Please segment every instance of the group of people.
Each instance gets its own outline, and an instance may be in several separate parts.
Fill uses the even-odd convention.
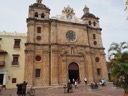
[[[77,86],[79,82],[79,80],[77,78],[75,81],[74,77],[71,82],[69,78],[68,83],[69,85],[70,83],[73,87],[74,84],[75,88],[78,88],[78,86]]]
[[[71,91],[74,85],[74,88],[78,88],[78,84],[80,83],[80,80],[76,79],[76,81],[73,77],[72,81],[70,78],[68,81],[66,86],[65,84],[65,88],[67,88],[67,92],[70,92],[70,89]],[[102,79],[101,81],[100,79],[98,83],[94,82],[90,84],[92,85],[90,85],[92,89],[98,89],[98,85],[102,86],[102,87],[106,86],[106,79]],[[88,81],[86,77],[85,76],[84,81],[85,85],[89,84],[88,83]]]

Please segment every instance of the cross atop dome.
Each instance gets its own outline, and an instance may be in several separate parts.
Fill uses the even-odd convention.
[[[39,2],[41,5],[42,1],[43,0],[36,0],[38,4]]]

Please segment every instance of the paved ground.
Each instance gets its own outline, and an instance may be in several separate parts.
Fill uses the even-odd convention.
[[[36,90],[36,95],[34,96],[124,96],[124,92],[123,89],[119,88],[112,87],[114,86],[110,83],[108,84],[106,85],[108,86],[102,87],[100,86],[98,90],[91,90],[89,86],[80,86],[76,89],[74,88],[72,93],[64,93],[64,89],[61,87],[48,88],[46,89],[47,88],[36,89],[35,92]],[[7,89],[6,90],[2,90],[1,94],[0,96],[17,96],[16,91],[16,89],[10,89],[12,90]],[[29,96],[28,94],[27,96]]]

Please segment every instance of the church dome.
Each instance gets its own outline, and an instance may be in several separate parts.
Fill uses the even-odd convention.
[[[50,10],[48,7],[43,4],[39,3],[33,3],[35,4],[28,6],[31,8],[37,8]]]
[[[94,14],[90,13],[88,13],[84,14],[81,18],[85,18],[88,17],[98,19]]]

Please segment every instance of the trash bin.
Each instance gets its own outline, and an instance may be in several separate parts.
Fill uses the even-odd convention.
[[[23,84],[19,84],[15,85],[17,86],[17,95],[20,95],[25,96],[26,94],[26,87],[27,83],[25,82],[21,83]]]
[[[22,90],[23,92],[22,88],[23,84],[18,84],[16,85],[17,87],[17,95],[23,95],[23,93]]]

